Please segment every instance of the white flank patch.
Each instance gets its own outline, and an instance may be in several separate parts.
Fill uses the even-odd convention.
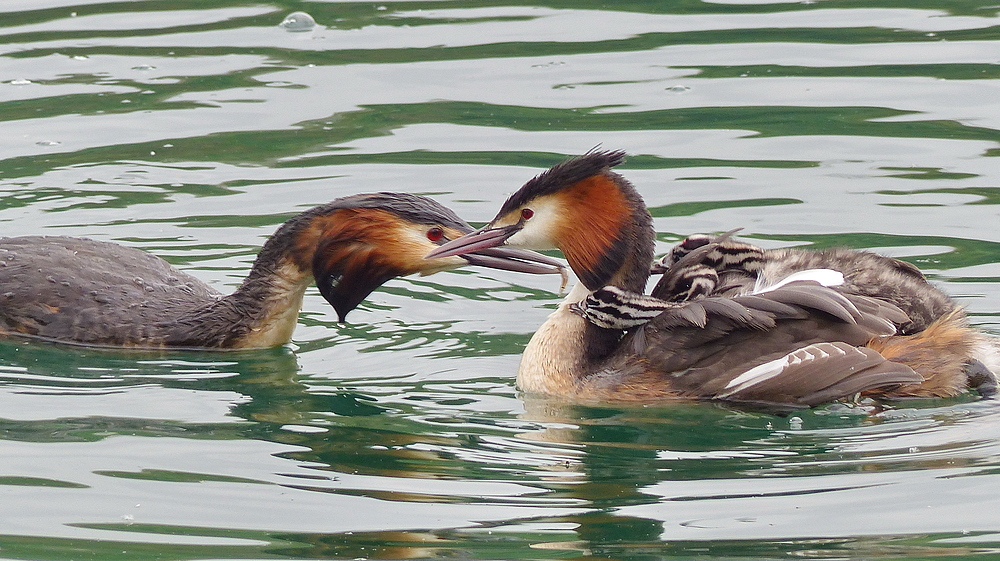
[[[728,390],[732,389],[731,394],[778,375],[791,364],[793,358],[790,354],[785,356],[754,367],[738,376],[728,383],[725,389]]]
[[[826,287],[830,287],[839,286],[844,284],[844,277],[842,273],[838,271],[830,269],[811,269],[800,271],[792,274],[772,285],[767,285],[763,278],[759,278],[752,293],[757,294],[768,292],[779,288],[792,282],[801,281],[812,281]]]
[[[754,367],[741,374],[728,383],[724,390],[730,390],[719,396],[723,398],[770,379],[779,375],[787,369],[805,363],[825,359],[835,355],[842,356],[848,354],[845,350],[836,344],[830,343],[816,343],[799,349],[782,357]]]

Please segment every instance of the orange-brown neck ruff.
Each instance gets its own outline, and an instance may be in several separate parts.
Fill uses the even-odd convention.
[[[331,261],[348,257],[353,250],[370,249],[379,240],[385,240],[387,236],[377,228],[381,217],[389,214],[375,209],[339,209],[331,213],[316,217],[296,235],[293,243],[296,250],[291,253],[304,271],[310,271],[319,250],[323,246],[323,259]],[[367,241],[371,235],[375,237],[374,244]],[[384,218],[380,224],[385,225]]]
[[[607,285],[614,285],[629,291],[644,292],[652,260],[654,237],[651,218],[641,198],[629,182],[619,175],[609,171],[586,178],[555,194],[562,212],[555,234],[557,244],[584,286],[591,291]],[[588,323],[583,334],[583,355],[587,361],[597,361],[609,355],[618,346],[621,331],[602,329]]]
[[[558,245],[583,284],[593,290],[610,283],[620,284],[623,279],[617,278],[630,248],[626,245],[632,210],[631,205],[612,177],[607,174],[600,174],[585,179],[556,194],[564,213],[555,233]]]
[[[296,254],[304,262],[299,264],[307,269],[321,263],[327,270],[337,269],[343,271],[368,267],[391,270],[395,275],[402,276],[419,272],[426,272],[432,268],[422,256],[427,250],[427,240],[418,240],[398,216],[385,210],[369,208],[340,209],[329,215],[318,217],[297,235],[295,242]],[[445,226],[445,233],[452,238],[460,237],[465,232]]]
[[[493,222],[515,223],[523,209],[541,201],[553,201],[556,213],[549,241],[561,249],[582,283],[592,290],[611,283],[630,291],[644,291],[654,244],[652,221],[638,192],[625,178],[610,170],[624,161],[624,152],[596,150],[556,165],[527,182],[504,203]]]
[[[347,313],[358,305],[376,288],[391,278],[418,272],[426,263],[413,257],[426,254],[426,248],[417,244],[415,239],[407,235],[397,216],[384,210],[371,208],[349,208],[316,218],[296,236],[295,243],[298,255],[309,259],[312,273],[322,294],[338,312],[339,320],[345,321]]]

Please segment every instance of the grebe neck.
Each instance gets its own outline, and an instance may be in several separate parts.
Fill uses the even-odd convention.
[[[265,243],[255,260],[248,275],[235,291],[206,306],[190,311],[177,320],[178,327],[173,344],[184,346],[200,346],[230,348],[265,348],[290,342],[301,309],[305,290],[313,281],[310,265],[316,247],[302,247],[304,229],[311,223],[308,211],[290,220],[278,229]]]

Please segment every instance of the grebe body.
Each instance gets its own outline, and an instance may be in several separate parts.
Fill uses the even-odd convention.
[[[293,332],[306,288],[314,282],[342,320],[373,290],[393,277],[416,273],[427,274],[472,263],[491,267],[537,273],[560,272],[556,261],[532,252],[492,254],[491,249],[466,259],[446,258],[426,261],[422,256],[439,244],[472,231],[471,227],[442,205],[423,197],[398,193],[381,193],[346,197],[308,210],[285,222],[263,246],[245,280],[235,292],[225,296],[194,277],[170,266],[166,261],[142,251],[112,243],[61,236],[35,236],[0,238],[0,333],[75,344],[124,347],[261,348],[288,343]]]
[[[652,221],[639,194],[625,178],[610,170],[624,158],[624,153],[596,151],[561,163],[531,180],[507,200],[494,220],[478,231],[441,246],[427,256],[432,259],[504,245],[535,249],[561,249],[580,281],[531,338],[522,356],[516,383],[522,391],[589,401],[649,401],[688,398],[800,407],[846,398],[861,393],[884,396],[956,395],[984,370],[976,355],[987,345],[983,335],[968,326],[963,311],[911,266],[887,258],[851,252],[810,253],[799,250],[746,255],[743,248],[733,251],[732,260],[744,266],[729,267],[724,243],[699,251],[702,262],[716,252],[715,279],[704,292],[667,274],[648,298],[644,295],[654,243]],[[837,281],[784,280],[791,272],[825,268]],[[595,321],[587,306],[598,306],[606,322]],[[636,328],[617,322],[638,319]],[[697,269],[698,261],[683,265]],[[886,278],[893,286],[880,286]]]

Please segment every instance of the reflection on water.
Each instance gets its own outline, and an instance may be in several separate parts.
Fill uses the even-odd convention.
[[[0,8],[0,234],[67,234],[113,241],[151,251],[225,292],[238,285],[266,235],[296,212],[347,194],[392,190],[430,195],[476,224],[488,221],[508,194],[541,169],[598,145],[632,154],[621,171],[636,184],[654,215],[659,253],[688,234],[736,229],[760,246],[867,247],[917,264],[968,308],[976,326],[1000,335],[1000,252],[996,205],[1000,201],[997,6],[988,2],[671,2],[652,5],[595,3],[374,3],[88,2],[84,0],[11,0]],[[342,324],[314,289],[308,291],[293,346],[253,353],[123,352],[15,341],[0,342],[0,517],[0,552],[4,558],[485,558],[923,558],[982,554],[997,548],[1000,519],[995,492],[1000,454],[996,404],[972,399],[836,405],[780,416],[703,404],[616,408],[521,399],[512,385],[520,350],[559,299],[556,280],[470,269],[387,282]],[[281,22],[302,10],[314,19],[298,26]]]

